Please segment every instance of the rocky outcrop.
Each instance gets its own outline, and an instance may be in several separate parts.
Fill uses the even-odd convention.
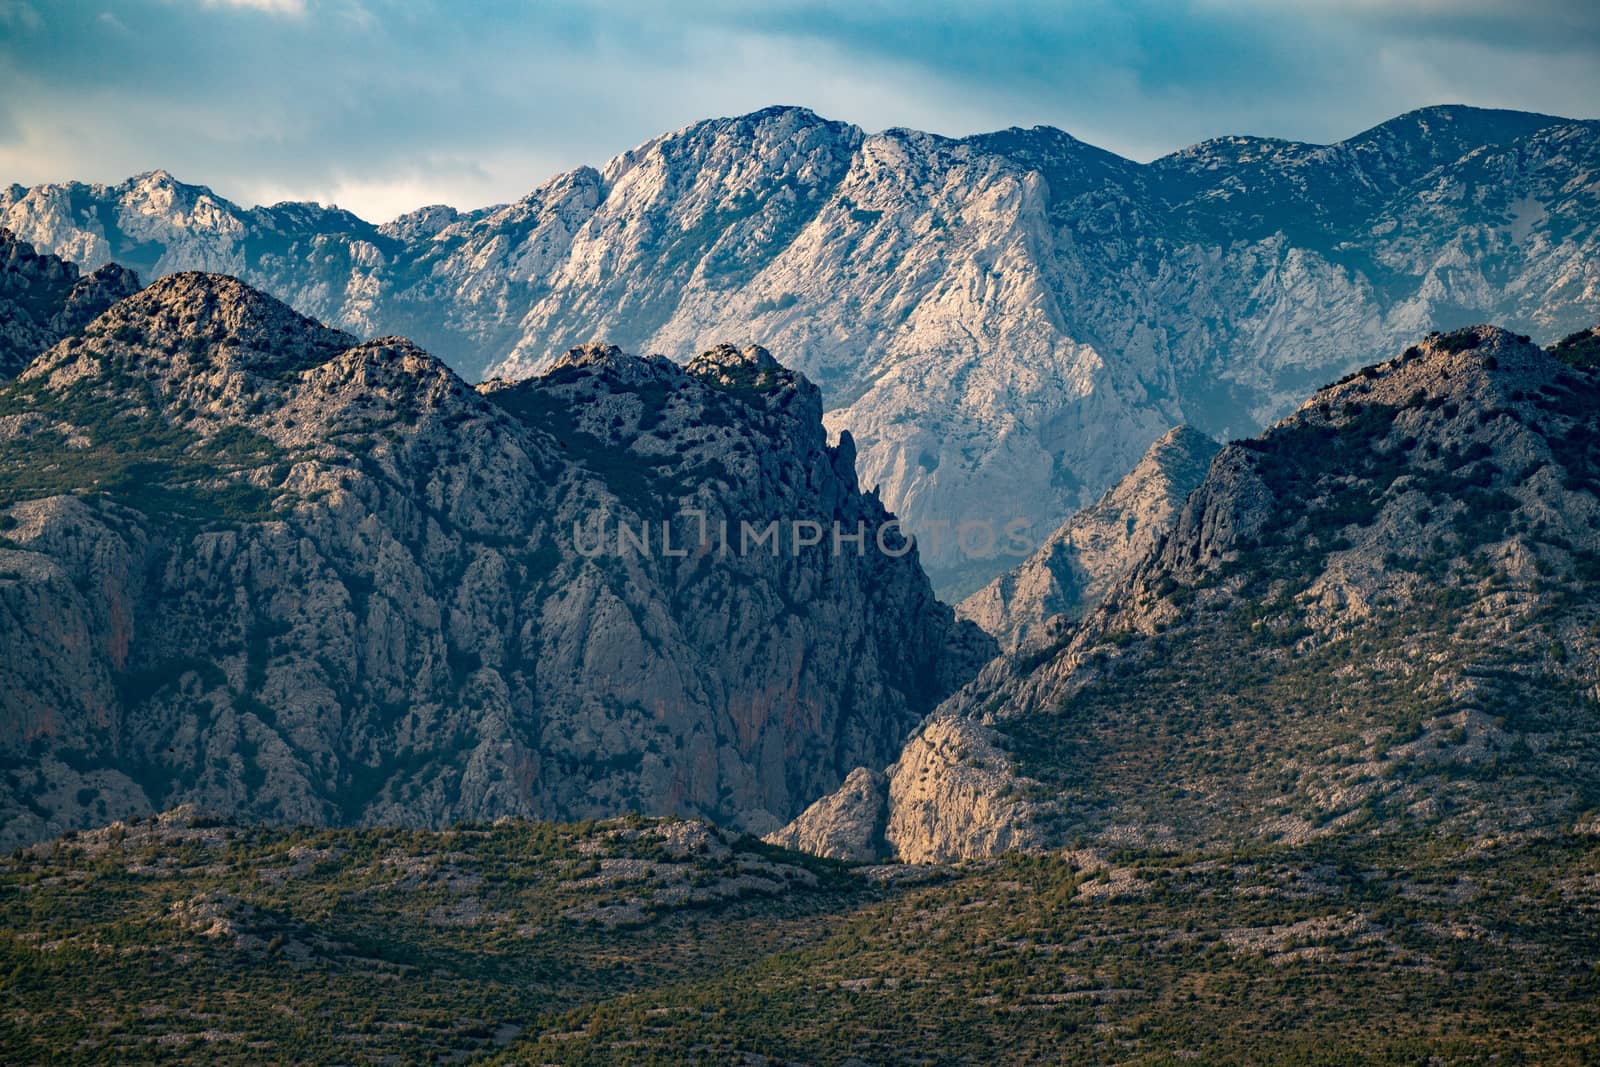
[[[931,861],[1088,840],[1103,846],[1223,846],[1354,833],[1540,833],[1572,826],[1600,794],[1600,734],[1594,716],[1600,553],[1600,374],[1582,358],[1582,336],[1551,356],[1517,335],[1484,326],[1437,336],[1324,390],[1262,436],[1224,447],[1171,528],[1081,622],[1047,643],[996,660],[931,716],[888,772],[887,847],[900,857]]]
[[[906,863],[934,863],[994,856],[1005,852],[1038,850],[1054,840],[1042,818],[1052,810],[1040,801],[1041,784],[1019,776],[1000,744],[1000,735],[972,719],[958,715],[934,714],[916,730],[893,765],[882,773],[859,766],[836,791],[819,799],[791,823],[766,837],[767,842],[830,858],[856,862],[891,860]]]
[[[1172,527],[1186,498],[1202,481],[1218,446],[1210,438],[1188,427],[1176,427],[1155,441],[1136,467],[1090,507],[1074,515],[1028,559],[955,606],[958,617],[970,619],[999,640],[1003,649],[1011,650],[1047,635],[1050,621],[1061,615],[1073,620],[1093,607],[1115,580],[1132,568]]]
[[[569,346],[595,337],[683,362],[722,340],[764,339],[824,390],[829,428],[852,432],[862,477],[918,534],[938,588],[959,599],[1022,560],[993,551],[962,551],[959,525],[1021,523],[1034,545],[1104,493],[1166,428],[1185,423],[1219,439],[1249,435],[1289,411],[1314,388],[1431,330],[1493,320],[1548,340],[1594,321],[1600,284],[1596,189],[1600,124],[1516,113],[1444,106],[1411,113],[1330,146],[1230,136],[1139,165],[1047,128],[1012,129],[954,141],[902,129],[873,134],[790,107],[697,123],[592,167],[556,176],[514,204],[467,213],[430,207],[378,228],[339,211],[294,204],[245,210],[158,171],[115,186],[71,185],[0,189],[0,221],[43,249],[92,265],[117,256],[148,274],[199,267],[236,273],[311,314],[361,335],[410,335],[465,375],[523,375],[549,367]]]
[[[139,290],[137,275],[115,264],[107,264],[83,277],[76,265],[52,255],[38,255],[30,244],[17,239],[10,231],[0,227],[0,379],[13,377],[34,357],[70,333],[80,330],[115,302]]]
[[[884,774],[859,766],[849,774],[838,789],[814,803],[783,829],[766,836],[768,843],[842,861],[867,862],[875,860],[890,852],[884,836],[888,806],[888,780]]]
[[[626,811],[696,815],[764,833],[839,784],[851,767],[887,763],[916,722],[991,655],[994,646],[935,599],[909,544],[876,538],[893,520],[875,495],[858,490],[850,440],[827,444],[818,389],[758,348],[716,348],[687,367],[596,345],[569,352],[541,377],[472,388],[432,356],[399,337],[359,343],[228,277],[183,272],[166,277],[36,358],[0,401],[0,802],[9,843],[183,803],[259,821],[431,824],[499,817],[582,818]]]
[[[935,714],[917,730],[887,775],[888,808],[885,837],[889,855],[904,862],[921,863],[966,859],[1037,849],[1052,840],[1041,820],[1043,809],[1034,793],[1039,787],[1014,771],[995,731],[961,716]]]

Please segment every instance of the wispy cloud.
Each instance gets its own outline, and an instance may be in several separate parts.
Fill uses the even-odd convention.
[[[25,0],[0,0],[0,25],[13,30],[36,30],[43,24],[37,9]]]
[[[306,13],[306,0],[200,0],[201,7],[209,9],[228,9],[254,11],[268,14],[298,17]]]

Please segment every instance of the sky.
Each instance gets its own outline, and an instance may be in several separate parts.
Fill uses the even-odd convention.
[[[516,199],[559,170],[603,161],[659,133],[705,118],[794,103],[874,131],[901,125],[955,136],[1010,126],[1049,125],[1141,161],[1216,135],[1253,134],[1319,142],[1338,140],[1416,107],[1449,102],[1600,118],[1600,4],[1592,0],[1147,0],[763,0],[520,0],[0,0],[0,182],[115,181],[159,167],[246,205],[298,199],[335,203],[377,222],[430,202],[469,208]]]

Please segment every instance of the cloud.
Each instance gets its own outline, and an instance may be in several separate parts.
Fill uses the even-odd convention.
[[[1527,0],[1521,7],[1494,0],[1313,0],[1289,6],[1273,0],[1010,0],[1001,8],[951,0],[684,0],[670,5],[634,0],[490,0],[469,4],[424,0],[63,0],[44,7],[0,0],[0,68],[0,94],[12,121],[0,134],[0,181],[107,180],[160,166],[244,202],[284,198],[330,199],[375,219],[433,200],[467,207],[519,197],[558,169],[602,161],[651,136],[705,117],[794,102],[874,130],[900,124],[956,135],[1010,125],[1052,124],[1121,153],[1145,159],[1209,136],[1240,132],[1332,141],[1419,105],[1458,102],[1583,115],[1600,114],[1600,16],[1591,2]]]
[[[208,9],[226,9],[254,11],[268,14],[298,17],[306,13],[305,0],[200,0],[201,6]]]
[[[37,30],[42,24],[42,20],[36,9],[24,0],[0,0],[0,26],[15,30]]]

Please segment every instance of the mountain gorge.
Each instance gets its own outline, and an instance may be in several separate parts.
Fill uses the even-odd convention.
[[[1079,623],[998,660],[929,718],[884,775],[859,771],[773,840],[840,857],[937,860],[1074,844],[1168,849],[1426,833],[1464,835],[1566,832],[1600,811],[1597,581],[1600,577],[1600,385],[1593,332],[1573,336],[1547,354],[1523,337],[1485,326],[1439,335],[1325,389],[1261,437],[1234,442],[1219,452],[1172,526]]]
[[[314,316],[361,335],[410,335],[467,377],[522,376],[551,366],[570,346],[596,338],[684,362],[725,338],[756,340],[782,353],[822,388],[830,431],[851,430],[863,480],[919,534],[937,588],[957,599],[1021,560],[961,553],[947,532],[965,522],[1023,522],[1036,544],[1133,466],[1152,440],[1179,423],[1220,438],[1250,434],[1293,408],[1312,388],[1434,329],[1492,320],[1548,340],[1592,323],[1600,296],[1595,239],[1600,212],[1596,123],[1446,106],[1410,113],[1330,147],[1230,136],[1139,165],[1044,127],[949,139],[901,129],[874,134],[791,107],[698,123],[591,167],[556,176],[514,204],[466,213],[436,206],[377,227],[339,210],[293,203],[249,210],[159,172],[113,186],[72,184],[0,190],[0,221],[39,248],[93,267],[114,257],[151,277],[186,268],[231,272]]]
[[[797,108],[696,124],[481,212],[431,206],[380,226],[320,204],[244,208],[159,171],[119,184],[0,188],[0,1028],[0,1061],[21,1062],[951,1065],[1600,1063],[1600,214],[1600,123],[1461,108],[1416,111],[1333,146],[1225,137],[1140,165],[1041,127],[952,139],[901,129],[873,135]]]
[[[1097,604],[1107,589],[1130,569],[1174,525],[1189,494],[1202,483],[1217,446],[1211,439],[1187,426],[1176,427],[1155,441],[1137,466],[1093,505],[1075,514],[1028,559],[956,605],[957,615],[972,619],[1009,649],[1043,638],[1054,618],[1075,619]]]
[[[758,348],[714,347],[683,366],[595,345],[569,351],[542,376],[474,388],[406,339],[357,342],[228,277],[187,272],[166,276],[43,353],[0,391],[0,602],[4,840],[11,844],[193,801],[207,811],[269,822],[434,824],[496,817],[583,818],[626,811],[702,816],[758,831],[778,825],[861,763],[886,762],[916,722],[992,654],[993,643],[935,599],[914,552],[841,551],[789,537],[748,552],[722,550],[705,531],[803,520],[853,533],[891,523],[876,495],[859,491],[849,435],[827,444],[817,388]]]

